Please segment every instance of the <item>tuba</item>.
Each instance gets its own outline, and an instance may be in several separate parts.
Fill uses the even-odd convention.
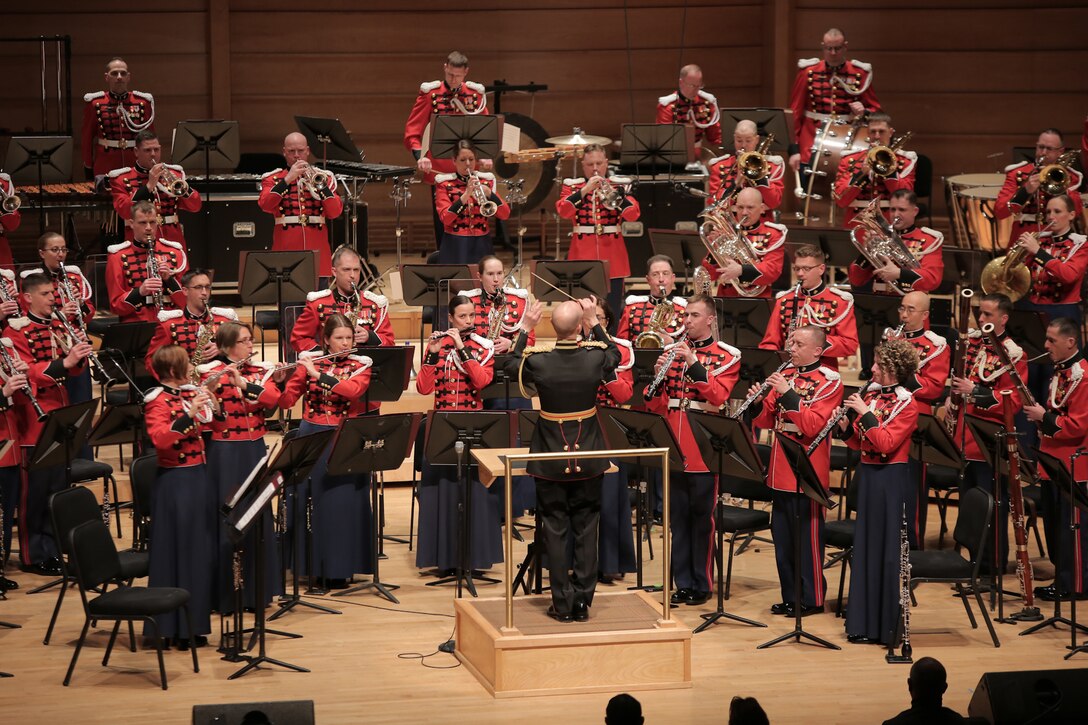
[[[742,265],[757,265],[760,260],[759,254],[744,232],[742,227],[747,218],[747,214],[738,222],[733,221],[727,210],[727,200],[723,199],[704,210],[701,214],[703,220],[699,228],[700,238],[717,266],[724,267],[729,260],[734,260]],[[694,283],[699,291],[705,294],[713,295],[711,288],[714,283],[706,269],[700,266],[694,274]],[[729,282],[742,297],[754,297],[762,293],[766,287],[743,282],[739,279]]]
[[[675,315],[673,303],[667,298],[664,284],[659,284],[659,291],[662,300],[655,305],[646,329],[636,336],[634,346],[639,349],[662,349],[666,343],[667,329],[675,323]]]
[[[892,176],[898,171],[899,163],[896,154],[911,136],[913,132],[908,132],[894,139],[889,146],[878,145],[870,148],[867,153],[866,158],[873,174],[880,177],[885,178]]]
[[[855,216],[853,221],[855,225],[850,231],[850,239],[865,259],[875,267],[883,266],[880,260],[881,256],[890,259],[894,264],[902,269],[918,269],[920,265],[917,259],[910,251],[896,232],[893,223],[889,223],[879,207],[879,198],[875,198]]]
[[[766,154],[775,138],[774,133],[770,133],[761,140],[754,151],[745,152],[738,155],[736,162],[736,168],[745,179],[752,183],[756,183],[767,177],[771,168],[766,158]]]

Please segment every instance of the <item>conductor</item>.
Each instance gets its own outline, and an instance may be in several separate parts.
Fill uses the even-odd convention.
[[[536,479],[538,516],[542,517],[543,541],[549,564],[552,599],[547,615],[561,622],[587,622],[597,579],[597,548],[602,478],[610,463],[605,459],[577,458],[579,452],[603,450],[606,445],[596,415],[596,398],[601,379],[609,379],[620,360],[620,350],[599,324],[596,299],[563,302],[554,309],[551,322],[558,338],[553,348],[527,346],[529,334],[541,320],[542,304],[536,301],[524,314],[511,356],[506,363],[508,376],[517,376],[520,386],[530,383],[536,387],[540,401],[539,419],[530,445],[530,452],[572,452],[568,460],[530,461],[526,471]],[[583,323],[594,332],[592,341],[578,339]],[[573,538],[573,563],[568,548],[568,539]]]

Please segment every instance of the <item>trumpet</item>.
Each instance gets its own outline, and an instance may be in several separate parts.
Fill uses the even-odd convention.
[[[21,198],[14,193],[14,187],[10,195],[0,186],[0,206],[5,214],[13,213],[19,209],[22,203]]]
[[[1039,182],[1039,191],[1048,196],[1056,196],[1066,193],[1071,180],[1070,167],[1077,157],[1077,151],[1068,151],[1061,154],[1055,163],[1042,166],[1041,161],[1037,162]]]
[[[326,170],[320,169],[311,165],[307,165],[305,170],[299,178],[299,184],[306,189],[310,196],[316,198],[322,198],[334,185],[335,181],[333,173]]]
[[[183,172],[179,174],[164,164],[163,163],[157,186],[159,190],[171,196],[178,197],[187,195],[189,191],[189,186],[186,180]]]
[[[594,192],[594,199],[595,203],[611,211],[619,210],[623,203],[624,197],[623,191],[610,182],[606,177],[601,177],[602,181]]]
[[[480,208],[480,212],[483,216],[488,217],[494,216],[497,212],[498,208],[498,204],[489,198],[489,194],[480,178],[477,172],[474,171],[469,174],[469,179],[475,182],[472,194],[474,200]]]

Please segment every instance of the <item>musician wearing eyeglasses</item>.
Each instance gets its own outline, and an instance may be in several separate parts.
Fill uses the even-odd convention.
[[[888,210],[890,196],[898,190],[914,190],[917,155],[914,151],[905,151],[898,148],[899,141],[893,141],[895,130],[891,125],[891,117],[884,113],[874,113],[869,116],[868,134],[869,148],[844,154],[840,161],[834,182],[833,197],[837,206],[843,210],[843,226],[850,229],[854,217],[874,199],[881,210]]]
[[[1003,422],[1001,399],[1002,391],[1011,390],[1014,409],[1020,408],[1024,403],[1008,369],[983,337],[981,330],[970,330],[966,355],[967,377],[959,377],[959,371],[953,371],[951,379],[951,395],[962,396],[966,403],[958,405],[954,438],[967,460],[964,476],[960,485],[961,491],[978,485],[994,495],[994,474],[972,433],[967,428],[963,417],[968,414],[999,423]],[[1006,325],[1013,308],[1011,300],[1005,294],[987,294],[982,297],[977,309],[976,318],[980,327],[989,323],[994,325],[993,338],[1002,345],[1020,378],[1026,381],[1028,371],[1026,357],[1021,347],[1007,335]],[[982,570],[991,573],[1006,564],[1008,556],[1008,495],[1001,494],[1000,521],[998,527],[999,543],[995,558],[993,548],[988,542],[983,548],[981,556]],[[1007,482],[1003,475],[1002,489],[1007,492]]]
[[[858,347],[858,336],[853,307],[854,299],[849,292],[826,284],[823,276],[826,269],[826,258],[822,250],[812,245],[803,245],[795,251],[792,269],[797,281],[794,287],[777,294],[765,335],[759,346],[763,349],[784,350],[792,330],[808,325],[819,327],[825,332],[826,347],[821,356],[821,364],[833,370],[838,370],[838,358],[853,356]]]
[[[713,340],[717,321],[713,299],[705,295],[696,295],[688,300],[683,323],[683,338],[665,347],[655,366],[655,377],[645,392],[647,410],[666,416],[684,457],[684,473],[671,479],[671,572],[675,588],[671,603],[697,605],[707,602],[711,592],[713,537],[714,530],[713,513],[717,492],[717,476],[709,471],[702,457],[687,417],[687,410],[718,412],[726,402],[739,377],[740,351],[726,343]]]
[[[368,289],[359,290],[364,261],[352,247],[340,246],[332,255],[332,282],[331,287],[306,294],[306,305],[291,329],[290,345],[297,352],[315,349],[321,345],[320,336],[325,320],[333,314],[341,314],[355,321],[355,334],[353,343],[355,347],[391,345],[395,344],[395,337],[389,314],[387,298]]]
[[[915,226],[919,210],[916,193],[908,189],[900,189],[892,193],[888,202],[888,215],[891,227],[918,266],[912,268],[906,259],[898,259],[885,255],[879,257],[872,263],[865,255],[861,255],[849,266],[848,277],[853,291],[903,295],[911,291],[934,292],[943,280],[944,266],[942,251],[944,237],[941,232],[924,226]],[[862,230],[856,233],[868,237],[874,234],[872,227],[868,225]]]
[[[854,485],[858,486],[858,511],[851,565],[851,576],[846,626],[847,640],[854,644],[877,643],[893,645],[899,617],[902,522],[911,515],[909,500],[915,483],[907,466],[911,441],[918,414],[911,394],[905,387],[915,375],[918,354],[907,340],[889,340],[877,345],[870,384],[863,392],[853,394],[844,401],[844,409],[850,413],[838,421],[839,434],[850,448],[861,451]]]
[[[480,393],[494,378],[494,347],[490,340],[473,332],[475,321],[475,304],[471,298],[458,294],[451,299],[448,309],[448,329],[433,333],[426,347],[422,364],[416,379],[416,391],[422,395],[434,395],[433,407],[434,411],[483,410]],[[458,514],[458,485],[456,468],[451,466],[435,466],[424,459],[419,490],[419,534],[415,565],[420,568],[436,568],[441,576],[457,570],[461,526]],[[469,488],[471,519],[468,523],[469,549],[466,560],[467,570],[487,570],[503,559],[498,496],[491,496],[473,474]]]
[[[1005,181],[995,203],[994,214],[1000,220],[1011,218],[1012,224],[1008,245],[1012,244],[1026,232],[1040,232],[1047,222],[1045,214],[1050,198],[1063,194],[1068,195],[1077,209],[1081,209],[1081,196],[1078,190],[1083,180],[1082,174],[1071,166],[1073,152],[1067,155],[1062,133],[1057,128],[1047,128],[1040,133],[1035,145],[1035,161],[1022,161],[1005,167]]]
[[[470,141],[463,140],[458,142],[453,172],[435,175],[435,208],[443,226],[443,233],[435,262],[443,264],[473,264],[483,257],[493,253],[492,218],[500,220],[509,218],[510,208],[497,192],[494,173],[477,171],[477,151]]]
[[[14,262],[8,238],[9,234],[17,230],[21,224],[20,199],[16,194],[15,186],[8,174],[0,173],[0,268],[9,268],[13,266]]]
[[[583,177],[564,179],[556,209],[561,218],[573,221],[573,234],[567,260],[602,260],[607,262],[610,281],[608,303],[614,309],[621,309],[623,293],[623,280],[631,274],[627,248],[621,233],[621,224],[625,221],[636,221],[640,215],[640,208],[636,199],[627,192],[631,180],[625,177],[609,176],[607,156],[603,147],[598,144],[589,144],[583,148],[582,167]]]
[[[1076,480],[1083,480],[1085,462],[1083,458],[1074,459],[1088,438],[1088,364],[1081,349],[1080,322],[1069,318],[1059,317],[1051,320],[1046,332],[1046,351],[1055,368],[1046,396],[1033,405],[1025,405],[1024,410],[1029,420],[1039,425],[1041,433],[1039,450],[1057,458],[1067,466]],[[1057,598],[1067,599],[1074,595],[1080,600],[1088,591],[1088,533],[1082,527],[1083,516],[1054,485],[1043,485],[1044,520],[1050,560],[1056,567],[1060,563],[1054,583],[1036,588],[1035,595],[1050,602]],[[1040,465],[1039,474],[1045,477],[1047,472]],[[1070,530],[1070,521],[1079,527],[1074,531]]]
[[[12,342],[18,358],[26,361],[29,366],[27,374],[33,384],[37,409],[28,397],[22,394],[16,397],[26,458],[44,428],[39,416],[70,404],[65,384],[67,379],[81,374],[93,349],[87,342],[70,340],[62,323],[53,316],[55,302],[52,279],[43,274],[27,276],[23,281],[23,296],[27,311],[25,316],[8,320],[4,335]],[[48,501],[50,495],[66,486],[64,465],[46,469],[28,470],[20,510],[20,547],[23,566],[36,573],[50,575],[60,572],[58,555],[49,524]]]
[[[210,306],[211,286],[211,275],[208,270],[194,268],[182,275],[181,282],[187,301],[182,309],[160,311],[158,315],[158,325],[146,352],[147,369],[152,370],[151,359],[155,351],[166,345],[177,345],[184,349],[196,367],[213,360],[220,353],[214,339],[220,325],[225,322],[238,322],[237,312],[231,308]]]
[[[106,278],[111,310],[120,317],[120,322],[156,322],[159,310],[179,309],[185,305],[186,299],[179,278],[188,268],[187,257],[181,244],[159,237],[157,214],[151,201],[140,201],[133,206],[132,218],[129,222],[134,231],[134,240],[107,247],[109,254],[106,269]]]
[[[785,346],[791,365],[767,378],[768,390],[765,398],[759,401],[760,385],[752,385],[748,392],[756,402],[751,406],[753,427],[774,430],[774,436],[766,480],[772,494],[772,534],[782,599],[771,607],[772,614],[795,616],[795,571],[800,567],[802,587],[801,597],[802,615],[823,612],[826,585],[822,568],[824,549],[824,517],[822,508],[799,491],[795,475],[778,438],[784,434],[807,448],[814,442],[842,401],[843,394],[840,376],[834,369],[822,365],[821,356],[827,344],[824,328],[804,324],[790,335]],[[825,437],[808,457],[825,490],[829,487],[830,465],[830,440]],[[799,515],[801,523],[802,556],[800,561],[795,561],[794,522]]]
[[[647,260],[648,269],[646,279],[649,286],[649,295],[628,295],[617,325],[616,338],[637,342],[645,334],[653,333],[659,335],[663,342],[669,342],[681,332],[687,300],[675,294],[676,277],[671,258],[666,255],[656,255]]]
[[[179,215],[180,210],[191,213],[198,212],[202,206],[202,199],[198,191],[188,184],[184,170],[181,166],[161,162],[162,150],[160,141],[153,131],[143,130],[135,135],[135,162],[133,167],[126,166],[109,171],[110,187],[114,208],[121,220],[131,218],[132,204],[142,200],[152,201],[158,213],[160,232],[163,238],[186,245],[183,229]],[[126,225],[126,239],[133,240],[133,229]]]
[[[122,58],[114,57],[109,60],[105,69],[104,78],[108,90],[86,93],[83,98],[85,104],[82,123],[81,148],[84,168],[87,178],[106,175],[113,169],[130,166],[134,163],[135,134],[143,130],[152,130],[155,114],[154,99],[151,93],[129,90],[130,72],[127,64]]]
[[[293,567],[312,576],[321,575],[329,589],[346,589],[354,575],[371,573],[373,559],[373,516],[370,493],[371,478],[369,474],[330,475],[327,471],[331,442],[312,470],[307,484],[295,487],[291,526],[295,529]],[[300,352],[297,366],[286,382],[278,405],[286,411],[302,400],[302,422],[299,429],[301,435],[336,429],[366,392],[371,382],[372,358],[354,354],[354,326],[345,316],[336,314],[327,318],[322,329],[322,349]],[[309,571],[305,545],[305,532],[312,528],[314,571]],[[312,501],[311,519],[307,521],[305,500]]]
[[[784,189],[784,160],[778,155],[764,155],[756,153],[761,141],[756,124],[748,119],[737,122],[733,137],[735,153],[727,154],[711,159],[708,163],[709,180],[707,206],[726,198],[735,196],[744,188],[755,188],[760,194],[764,207],[761,217],[763,221],[773,221],[773,211],[781,205]],[[757,155],[766,163],[762,166],[757,163]],[[739,163],[742,158],[749,163]]]
[[[720,113],[716,97],[704,90],[702,69],[698,65],[690,64],[681,68],[678,83],[678,90],[657,100],[656,124],[680,124],[694,127],[695,146],[701,148],[704,140],[715,147],[722,145],[722,135],[720,123]]]
[[[276,251],[313,250],[317,252],[317,269],[320,276],[329,276],[331,267],[331,255],[329,229],[332,220],[339,217],[343,210],[343,201],[338,194],[336,175],[310,165],[309,161],[311,153],[305,136],[296,131],[285,136],[282,152],[288,168],[274,170],[263,175],[258,202],[260,208],[274,217],[272,249]]]
[[[794,137],[790,149],[789,165],[792,170],[798,171],[803,163],[808,166],[818,126],[829,118],[851,121],[882,109],[872,88],[873,74],[871,65],[855,59],[847,59],[848,43],[842,30],[833,28],[826,31],[822,38],[822,58],[799,59],[798,70],[792,89],[789,105],[793,112]]]
[[[781,276],[785,255],[785,245],[788,232],[786,226],[764,220],[766,206],[758,190],[748,187],[739,192],[730,212],[725,215],[715,234],[722,234],[729,238],[735,235],[746,240],[754,255],[738,258],[724,257],[725,265],[719,266],[713,254],[709,254],[701,261],[705,276],[696,270],[696,288],[708,294],[712,286],[716,296],[729,298],[746,297],[770,298],[772,285]],[[747,248],[742,240],[735,244],[742,249]],[[725,229],[726,224],[732,225],[734,230]]]

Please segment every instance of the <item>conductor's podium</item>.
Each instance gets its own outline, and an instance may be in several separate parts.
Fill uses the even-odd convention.
[[[506,597],[455,600],[456,633],[456,656],[496,698],[649,689],[691,688],[691,629],[673,618],[661,598],[670,592],[627,591],[595,594],[588,623],[560,623],[547,616],[551,595],[512,597],[512,544],[507,533],[507,593]],[[525,467],[525,449],[471,451],[479,466],[480,479],[486,484],[505,478],[505,464],[509,461],[512,469]],[[664,455],[662,449],[648,449],[643,454]],[[604,456],[602,451],[587,455]]]

